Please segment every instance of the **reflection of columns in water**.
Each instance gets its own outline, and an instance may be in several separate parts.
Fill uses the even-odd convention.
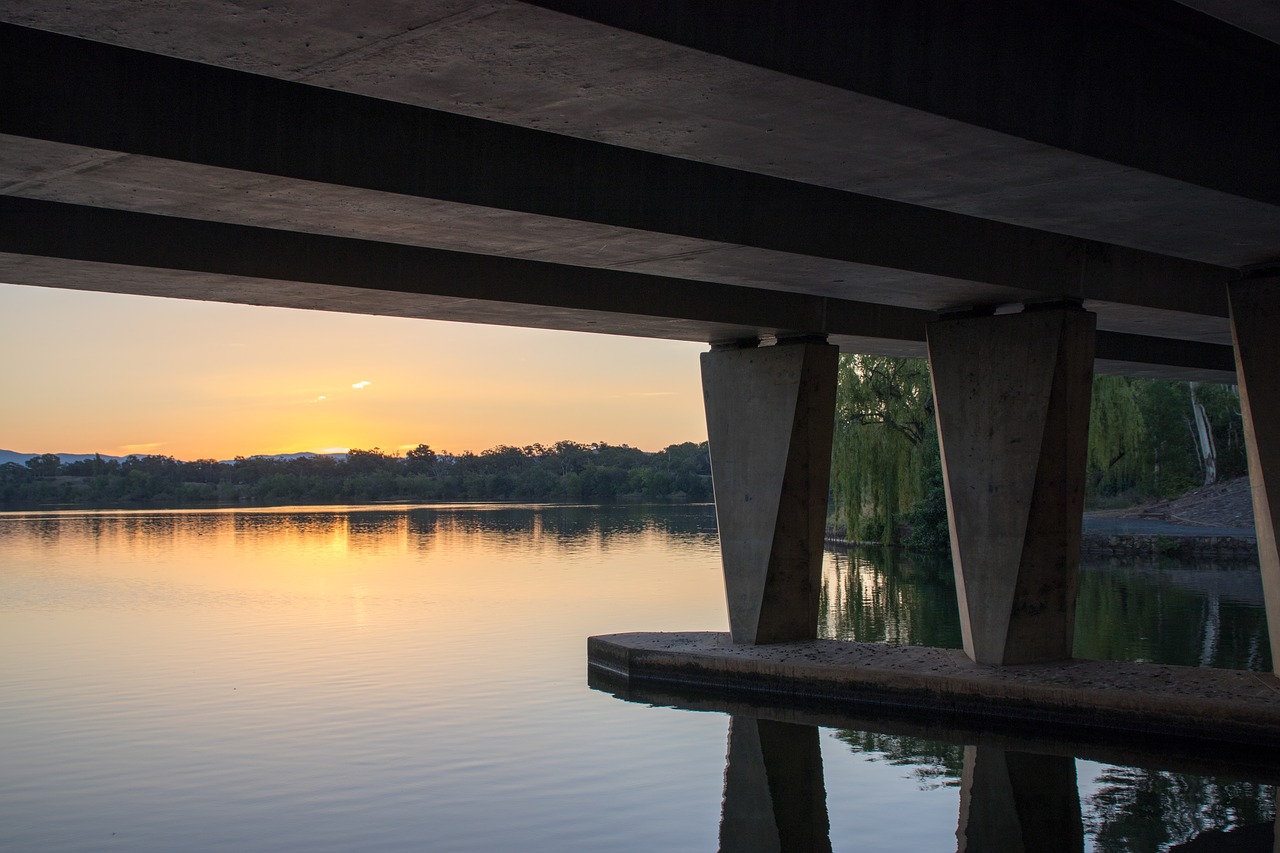
[[[1067,756],[1050,756],[1008,751],[992,746],[966,746],[961,790],[959,823],[957,837],[959,853],[1017,853],[1021,851],[1045,851],[1049,853],[1078,853],[1083,850],[1083,829],[1074,758]]]
[[[840,638],[839,632],[842,627],[842,616],[848,611],[847,590],[849,577],[847,556],[832,552],[824,552],[823,561],[821,608],[819,623],[819,636],[830,638]]]
[[[831,852],[828,817],[818,727],[733,716],[730,723],[720,835],[720,850],[724,853],[805,853],[809,851]]]

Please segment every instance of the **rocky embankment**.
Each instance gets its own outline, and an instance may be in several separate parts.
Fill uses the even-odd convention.
[[[1084,555],[1155,558],[1164,557],[1235,562],[1257,560],[1257,548],[1248,478],[1239,478],[1190,492],[1170,501],[1157,502],[1119,510],[1099,510],[1086,512],[1082,548]]]
[[[1243,477],[1196,490],[1169,501],[1154,502],[1121,509],[1093,510],[1085,512],[1082,539],[1082,551],[1085,557],[1107,557],[1153,559],[1164,557],[1202,561],[1240,562],[1257,561],[1257,549],[1249,481]],[[827,529],[827,544],[842,546],[869,544],[849,541],[843,529]]]

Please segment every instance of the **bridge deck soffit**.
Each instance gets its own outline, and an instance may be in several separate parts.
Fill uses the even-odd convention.
[[[1127,371],[1220,370],[1227,333],[1224,284],[1280,258],[1280,163],[1270,152],[1279,124],[1280,46],[1173,1],[1045,4],[1032,27],[1013,4],[992,3],[973,14],[934,2],[817,3],[801,17],[770,1],[747,17],[728,2],[579,3],[452,0],[387,5],[375,16],[328,0],[253,12],[198,0],[179,9],[157,2],[0,4],[0,194],[7,200],[53,203],[64,219],[117,210],[198,223],[344,239],[366,246],[408,247],[470,257],[539,262],[564,279],[664,280],[652,293],[732,295],[746,306],[711,319],[676,303],[635,317],[629,332],[709,340],[745,330],[771,335],[823,305],[821,327],[843,345],[912,351],[916,337],[885,318],[1070,295],[1099,316],[1099,368]],[[57,285],[87,262],[113,287],[128,287],[102,264],[143,269],[153,290],[165,258],[103,260],[65,240],[34,252],[15,238],[5,244],[4,274]],[[585,328],[575,311],[617,314],[618,304],[554,306],[528,265],[506,298],[547,307],[535,324]],[[415,296],[470,301],[469,320],[507,322],[488,291],[455,295],[418,283]],[[253,278],[293,284],[296,298],[324,282],[302,265]],[[206,257],[172,289],[191,297],[191,275],[229,275]],[[411,309],[392,291],[385,309],[437,315],[443,307]],[[859,315],[837,330],[827,316]],[[1195,341],[1182,352],[1156,341]],[[470,282],[487,261],[467,261]]]

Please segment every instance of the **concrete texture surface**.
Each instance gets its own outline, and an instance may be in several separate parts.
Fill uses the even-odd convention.
[[[1073,639],[1093,355],[1094,316],[1080,310],[1056,308],[1002,316],[943,319],[929,325],[930,362],[965,653],[979,663],[1009,664],[1070,658]]]
[[[1245,434],[1258,554],[1262,577],[1273,657],[1280,652],[1280,546],[1276,540],[1280,523],[1280,333],[1280,277],[1273,276],[1233,285],[1230,290],[1231,314],[1237,364],[1238,383]]]
[[[1182,751],[1225,750],[1277,760],[1275,746],[1280,740],[1280,679],[1270,673],[1089,660],[997,667],[973,663],[961,651],[827,640],[764,646],[735,645],[727,634],[710,632],[612,634],[587,639],[588,667],[643,689],[693,690],[715,696],[714,704],[761,703],[776,708],[823,708],[817,716],[800,711],[777,717],[833,726],[839,717],[882,712],[922,719],[943,719],[982,730],[994,726],[1061,737],[1107,742],[1135,748],[1150,740],[1171,759]],[[1049,745],[1018,744],[1016,739],[1004,741],[1009,748],[1053,751]],[[1267,777],[1280,780],[1276,764]]]
[[[1279,48],[1261,0],[1188,5],[1156,2],[1118,11],[1103,4],[1052,3],[1029,13],[1004,3],[962,9],[930,0],[813,5],[803,16],[772,0],[746,16],[715,3],[433,0],[364,6],[331,0],[253,7],[217,2],[0,0],[0,195],[45,204],[40,219],[58,241],[0,228],[0,281],[716,341],[743,335],[824,334],[845,351],[922,355],[923,326],[936,312],[1065,297],[1080,299],[1099,317],[1098,370],[1225,381],[1233,375],[1224,287],[1280,253],[1280,206],[1272,147]],[[309,250],[275,251],[272,272],[228,269],[242,246],[225,247],[226,226],[240,226],[244,247],[346,237],[358,260],[408,246],[448,253],[468,292],[354,259],[342,284],[319,280]],[[534,267],[510,267],[503,297],[481,287],[493,258],[543,262],[551,279],[594,279],[592,306],[567,304]],[[127,260],[76,225],[105,211],[136,215],[116,221],[117,244],[146,246]],[[650,294],[634,328],[625,273],[672,282]],[[26,216],[6,208],[6,226]],[[690,317],[708,303],[714,316]]]
[[[799,341],[764,347],[722,349],[702,354],[702,376],[713,484],[731,631],[737,642],[763,644],[816,638],[824,530],[830,470],[838,349],[830,344]]]

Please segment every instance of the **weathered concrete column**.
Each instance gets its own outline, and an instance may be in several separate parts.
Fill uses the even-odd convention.
[[[701,356],[703,388],[717,517],[732,638],[736,643],[755,644],[810,640],[816,638],[821,565],[833,429],[838,349],[833,345],[805,340],[767,347],[717,348]]]
[[[832,851],[818,728],[810,726],[736,716],[731,718],[726,762],[719,849],[724,853],[825,853]]]
[[[1067,756],[1049,756],[1009,751],[993,746],[966,746],[961,784],[959,824],[957,830],[958,853],[1021,853],[1027,851],[1050,853],[1078,853],[1084,849],[1083,828],[1074,758]]]
[[[1277,528],[1280,524],[1280,276],[1234,283],[1228,287],[1237,373],[1245,435],[1257,541],[1274,669],[1280,674],[1280,553],[1277,549]]]
[[[1084,492],[1088,424],[1094,350],[1095,317],[1077,307],[1031,309],[1015,315],[945,318],[929,325],[928,343],[964,648],[969,657],[979,663],[998,665],[1068,659],[1072,650]]]

